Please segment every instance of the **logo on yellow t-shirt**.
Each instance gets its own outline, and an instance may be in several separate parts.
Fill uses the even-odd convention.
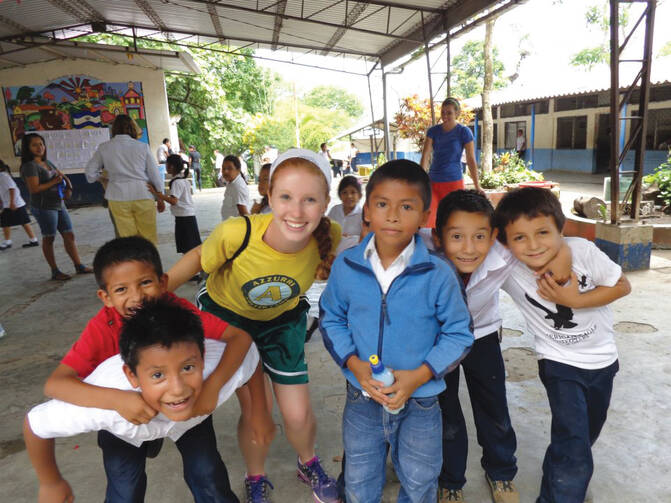
[[[264,309],[276,307],[299,295],[300,290],[298,282],[292,278],[284,275],[270,275],[254,279],[242,285],[242,292],[249,305],[258,309]]]

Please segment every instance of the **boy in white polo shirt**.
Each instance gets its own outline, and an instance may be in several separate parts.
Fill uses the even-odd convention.
[[[619,367],[617,350],[615,345],[612,314],[606,305],[630,292],[630,286],[619,265],[614,263],[592,243],[580,238],[565,238],[573,258],[571,281],[563,288],[550,278],[540,279],[540,291],[533,272],[545,267],[561,246],[564,215],[558,199],[548,190],[535,188],[522,188],[506,194],[497,207],[495,216],[499,239],[519,261],[503,287],[511,296],[524,315],[528,328],[534,335],[539,367],[539,376],[546,389],[552,413],[551,442],[545,454],[539,502],[583,503],[593,469],[591,447],[596,441],[607,416],[614,377]]]
[[[494,209],[486,197],[475,190],[459,190],[451,193],[441,200],[438,206],[435,228],[432,232],[433,243],[455,266],[464,285],[469,310],[473,319],[475,342],[470,352],[461,362],[473,411],[478,441],[483,450],[482,463],[495,503],[511,503],[519,501],[519,495],[512,481],[517,471],[516,456],[516,437],[510,419],[506,397],[504,364],[500,349],[500,334],[502,323],[498,305],[499,299],[498,291],[510,275],[517,261],[505,247],[496,241],[497,232],[494,225]],[[466,480],[465,476],[468,445],[466,426],[458,395],[460,372],[458,367],[444,377],[448,388],[439,396],[443,420],[443,463],[439,479],[439,503],[464,501],[463,490]],[[563,247],[546,269],[553,270],[557,277],[569,278],[571,258],[567,247]]]
[[[40,482],[39,501],[73,501],[72,489],[59,472],[54,455],[54,438],[70,436],[89,431],[105,431],[109,437],[134,446],[134,450],[125,448],[126,454],[142,458],[142,463],[127,463],[126,470],[132,470],[135,464],[142,465],[143,472],[145,452],[143,448],[147,441],[167,437],[175,441],[183,457],[185,478],[197,502],[217,501],[238,502],[230,489],[226,469],[215,447],[202,432],[202,428],[211,429],[211,415],[194,416],[197,400],[203,388],[203,381],[217,366],[226,344],[217,341],[204,339],[202,325],[196,314],[166,297],[148,301],[124,324],[119,343],[121,353],[104,361],[84,381],[92,385],[140,392],[144,400],[159,413],[146,424],[131,423],[114,410],[81,407],[54,399],[37,406],[27,414],[23,429],[27,450]],[[218,406],[222,403],[239,387],[245,384],[255,372],[259,360],[257,348],[252,345],[241,365],[219,391]],[[108,485],[107,501],[130,501],[118,494],[110,494]],[[132,501],[144,501],[143,489],[133,494]],[[105,465],[116,460],[104,456]],[[191,455],[194,450],[209,452]]]

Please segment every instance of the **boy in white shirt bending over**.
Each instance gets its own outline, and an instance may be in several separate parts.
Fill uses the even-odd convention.
[[[539,503],[582,503],[593,471],[592,448],[606,419],[614,377],[619,368],[611,311],[606,305],[630,292],[630,286],[621,269],[592,243],[580,238],[565,238],[571,250],[573,262],[570,282],[563,288],[550,277],[544,277],[538,283],[533,273],[545,267],[561,246],[565,218],[558,200],[548,189],[524,188],[507,193],[496,208],[495,216],[499,239],[520,262],[503,286],[523,313],[528,328],[534,335],[539,367],[539,376],[546,389],[552,414],[551,441],[545,455]]]

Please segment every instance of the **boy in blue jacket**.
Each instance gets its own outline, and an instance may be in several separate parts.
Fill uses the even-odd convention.
[[[428,219],[431,195],[429,177],[418,164],[407,160],[395,160],[385,164],[374,172],[366,188],[365,218],[372,231],[358,246],[344,251],[333,264],[327,287],[320,301],[320,326],[326,348],[341,367],[347,380],[347,399],[343,415],[343,440],[346,458],[345,469],[346,498],[349,503],[381,501],[385,478],[384,467],[388,443],[395,470],[401,483],[398,502],[435,502],[437,495],[437,480],[442,461],[442,427],[437,395],[445,389],[444,375],[456,367],[473,344],[471,321],[457,278],[448,264],[431,255],[416,232]],[[374,353],[394,372],[395,382],[387,387],[373,379],[368,359]]]

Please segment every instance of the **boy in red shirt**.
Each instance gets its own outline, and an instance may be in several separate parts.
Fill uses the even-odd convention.
[[[193,416],[209,414],[215,409],[219,390],[241,364],[252,342],[250,335],[208,313],[200,311],[189,302],[166,291],[168,278],[163,272],[159,254],[154,245],[144,238],[135,236],[115,239],[102,246],[95,255],[94,271],[99,287],[97,294],[105,306],[89,322],[81,335],[45,383],[44,391],[47,396],[80,406],[115,410],[132,424],[148,423],[157,413],[138,392],[99,387],[81,381],[103,361],[119,352],[119,337],[124,319],[130,317],[141,305],[144,300],[166,296],[197,314],[201,320],[205,337],[225,341],[227,345],[219,364],[206,381],[193,411]],[[108,482],[106,501],[113,502],[143,501],[146,487],[145,458],[157,454],[161,441],[146,442],[138,448],[105,431],[99,431],[98,443],[101,448]],[[185,479],[194,493],[194,486],[217,485],[222,501],[237,501],[230,488],[225,467],[215,448],[213,456],[211,446],[216,443],[211,417],[189,431],[200,430],[187,438],[192,439],[185,448],[177,445],[184,459]],[[255,396],[261,397],[254,403],[255,439],[261,444],[268,444],[272,438],[274,426],[265,406],[265,390],[260,366],[248,383]],[[222,484],[215,479],[222,479],[226,482]]]

